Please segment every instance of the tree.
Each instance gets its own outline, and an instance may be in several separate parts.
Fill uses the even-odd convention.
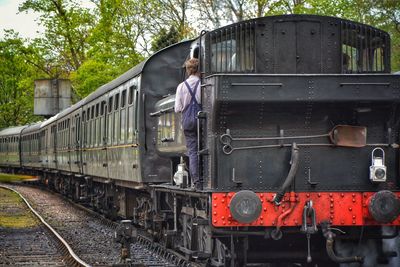
[[[80,97],[84,97],[96,89],[103,84],[111,80],[134,66],[144,59],[143,55],[139,51],[140,43],[149,43],[142,41],[147,31],[146,28],[148,24],[145,20],[146,7],[142,1],[112,0],[92,0],[96,7],[93,11],[96,23],[95,24],[86,40],[88,47],[85,60],[80,67],[72,72],[70,77],[77,93]]]
[[[177,30],[172,25],[168,31],[164,28],[161,29],[159,33],[155,37],[152,42],[151,51],[155,52],[180,41],[181,40],[181,36]]]
[[[77,70],[85,59],[88,46],[86,40],[90,30],[94,22],[94,18],[87,8],[81,8],[77,2],[73,0],[25,0],[19,8],[20,12],[27,11],[34,11],[40,13],[40,22],[45,28],[44,38],[41,44],[44,50],[47,50],[47,58],[57,59],[59,66],[62,66],[61,72],[69,73],[70,71]]]
[[[158,7],[162,9],[159,10],[159,14],[162,14],[160,18],[163,20],[164,24],[169,25],[177,29],[180,34],[185,37],[190,36],[192,30],[189,23],[188,18],[188,12],[190,11],[190,7],[191,1],[189,0],[160,0],[159,3],[160,3]]]
[[[39,119],[39,117],[33,115],[33,101],[34,97],[33,93],[34,85],[34,79],[45,74],[37,68],[29,64],[27,64],[27,58],[34,57],[35,48],[24,46],[24,42],[14,31],[8,31],[4,40],[0,41],[0,128],[18,125],[22,125]]]
[[[75,89],[79,97],[85,97],[98,88],[103,85],[115,78],[122,73],[115,68],[109,67],[111,66],[103,61],[93,59],[88,59],[82,64],[78,70],[73,72],[70,77],[73,82]]]

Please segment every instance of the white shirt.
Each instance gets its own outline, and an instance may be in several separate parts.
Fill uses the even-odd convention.
[[[182,112],[189,104],[191,100],[191,96],[184,82],[183,82],[178,85],[176,92],[175,103],[175,112]],[[193,91],[196,84],[200,79],[198,76],[194,75],[190,75],[186,80],[186,81],[190,86],[192,90]],[[198,103],[200,104],[201,96],[201,84],[199,83],[195,96]]]

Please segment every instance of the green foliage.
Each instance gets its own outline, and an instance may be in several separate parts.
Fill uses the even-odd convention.
[[[72,80],[73,89],[78,97],[85,97],[96,89],[134,66],[153,53],[182,39],[196,36],[204,29],[211,29],[242,20],[266,15],[289,14],[313,14],[335,16],[368,24],[387,31],[391,34],[392,46],[392,71],[400,71],[400,1],[395,0],[257,0],[91,0],[92,8],[81,7],[79,0],[24,0],[20,7],[21,12],[37,12],[40,17],[39,22],[45,29],[43,37],[28,41],[20,38],[11,30],[0,44],[0,128],[12,125],[23,124],[39,119],[33,115],[33,81],[38,78],[68,78]]]
[[[182,37],[179,32],[174,28],[176,27],[171,27],[168,31],[164,28],[162,28],[158,34],[154,38],[152,42],[151,49],[151,50],[155,52],[171,45],[175,43],[179,42]]]
[[[16,193],[6,189],[0,188],[0,227],[13,228],[24,228],[33,227],[38,225],[38,220],[36,220],[26,207],[24,202],[22,200]],[[2,179],[0,173],[0,182]]]
[[[34,52],[34,48],[30,47],[25,47],[22,39],[20,39],[16,33],[9,31],[4,41],[0,41],[0,128],[16,125],[21,125],[39,119],[33,115],[33,89],[34,87],[33,80],[40,75],[43,74],[35,68],[28,64],[26,59],[33,56]]]
[[[86,59],[80,67],[72,72],[70,77],[72,81],[77,94],[81,97],[84,97],[95,90],[100,86],[118,76],[137,64],[145,58],[138,51],[138,43],[143,32],[144,17],[145,11],[142,1],[103,0],[101,1],[94,1],[97,8],[93,12],[97,22],[91,29],[87,40],[88,49],[85,55]]]
[[[86,96],[102,85],[108,82],[114,78],[119,75],[119,71],[103,62],[90,59],[83,63],[77,71],[72,73],[71,78],[73,84],[77,85],[76,93],[82,98]]]
[[[44,42],[41,43],[47,52],[47,56],[51,59],[57,57],[58,65],[63,67],[59,71],[67,73],[73,70],[77,70],[85,59],[85,54],[88,47],[86,40],[89,34],[89,30],[94,26],[94,16],[86,9],[80,7],[79,3],[73,0],[56,0],[52,1],[44,0],[25,0],[18,10],[22,11],[34,11],[40,13],[40,23],[45,27]]]

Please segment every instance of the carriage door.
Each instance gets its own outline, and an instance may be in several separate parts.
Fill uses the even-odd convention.
[[[78,173],[83,173],[82,164],[83,160],[82,153],[81,130],[81,118],[79,113],[78,113],[75,118],[75,144],[74,148],[75,152],[75,158],[73,159],[75,164],[76,164]]]
[[[317,21],[283,21],[285,22],[276,21],[274,24],[274,69],[275,73],[321,73],[321,24]]]

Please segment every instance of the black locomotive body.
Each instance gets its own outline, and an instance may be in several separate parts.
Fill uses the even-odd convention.
[[[400,224],[399,135],[400,80],[398,75],[390,74],[390,38],[388,34],[370,26],[332,17],[293,15],[260,18],[231,25],[209,32],[204,32],[195,40],[174,45],[161,51],[115,80],[101,87],[86,98],[47,121],[26,127],[6,129],[0,132],[0,165],[3,170],[38,174],[46,184],[111,216],[131,218],[136,225],[146,228],[159,241],[198,262],[214,266],[299,266],[332,266],[361,263],[365,266],[399,266],[398,228]],[[200,171],[203,184],[203,191],[192,191],[181,162],[185,155],[185,142],[180,123],[180,115],[173,113],[175,88],[184,79],[182,65],[189,57],[199,58],[202,77],[202,112],[198,113]]]

